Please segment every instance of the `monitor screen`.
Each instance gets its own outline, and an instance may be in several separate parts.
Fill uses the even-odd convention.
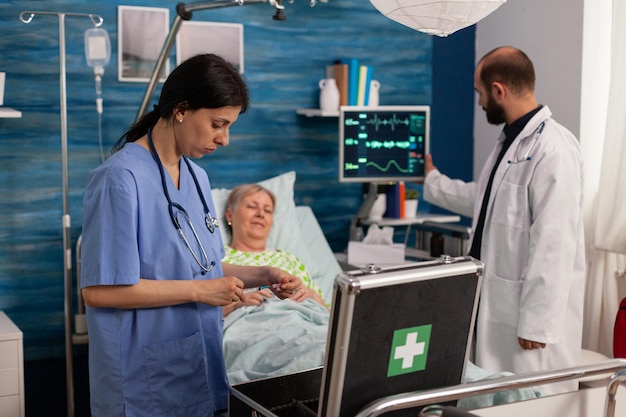
[[[339,182],[369,182],[380,183],[396,181],[424,181],[424,155],[429,152],[429,138],[430,106],[340,106],[339,125]]]

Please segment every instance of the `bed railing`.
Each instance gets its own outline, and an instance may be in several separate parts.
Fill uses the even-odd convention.
[[[605,407],[605,417],[614,417],[615,413],[617,388],[618,390],[620,383],[626,381],[626,370],[622,370],[616,372],[609,380],[607,387],[607,399]]]
[[[626,359],[614,359],[600,363],[551,371],[515,375],[489,380],[485,380],[462,384],[450,387],[418,392],[400,394],[382,398],[371,403],[358,413],[355,417],[376,417],[388,412],[465,398],[483,394],[493,393],[513,389],[582,378],[583,377],[613,373],[607,385],[607,398],[605,404],[605,417],[614,417],[617,390],[621,382],[626,380]]]

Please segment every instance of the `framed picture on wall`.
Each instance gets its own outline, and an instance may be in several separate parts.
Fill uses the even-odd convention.
[[[242,75],[244,71],[243,46],[243,24],[208,22],[199,22],[185,21],[182,24],[177,35],[176,44],[176,61],[177,65],[189,58],[196,55],[206,53],[213,53],[221,56],[235,67]]]
[[[149,82],[169,31],[169,9],[161,8],[130,6],[118,5],[118,81]],[[165,63],[158,80],[163,82],[169,73],[169,58]]]

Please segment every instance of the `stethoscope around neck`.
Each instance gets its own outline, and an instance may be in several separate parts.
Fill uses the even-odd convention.
[[[186,210],[178,203],[173,202],[170,197],[167,186],[164,168],[153,143],[152,134],[152,127],[147,132],[149,146],[153,157],[159,169],[164,194],[168,203],[168,209],[171,220],[196,262],[202,270],[203,275],[214,267],[216,263],[212,260],[210,264],[204,248]],[[182,158],[185,162],[192,177],[197,191],[203,206],[205,217],[205,224],[210,233],[214,233],[216,227],[219,227],[219,222],[217,218],[212,215],[210,211],[196,176],[187,157],[183,155]],[[199,246],[205,264],[203,264],[192,248],[184,234],[178,215],[182,215],[189,226]]]
[[[532,158],[530,154],[535,146],[545,126],[545,120],[540,123],[540,124],[535,131],[533,137],[527,150],[521,158],[519,156],[520,148],[522,144],[526,139],[518,142],[517,147],[515,154],[515,159],[506,161],[509,164],[518,164],[524,162],[530,161]]]

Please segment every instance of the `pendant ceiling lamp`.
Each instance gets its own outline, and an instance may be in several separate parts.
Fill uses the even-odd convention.
[[[474,24],[498,8],[505,0],[383,0],[369,0],[381,14],[404,25],[425,33],[444,37],[458,30]]]

